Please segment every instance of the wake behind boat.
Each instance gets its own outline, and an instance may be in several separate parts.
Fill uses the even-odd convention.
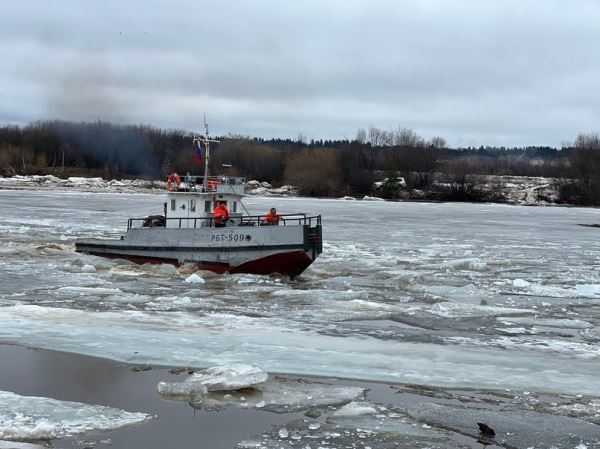
[[[205,176],[186,176],[183,180],[175,173],[168,178],[164,215],[158,215],[128,219],[127,233],[118,240],[89,239],[76,241],[76,251],[104,257],[125,259],[138,263],[170,263],[178,266],[185,263],[195,264],[200,269],[221,273],[281,274],[294,278],[304,271],[322,252],[322,231],[320,215],[288,214],[265,217],[243,213],[244,178],[223,176],[211,177],[208,173],[208,163],[210,156],[210,140],[208,136],[208,128],[205,123],[205,136],[194,138],[195,144],[205,146]],[[221,202],[228,211],[226,219],[215,209]]]

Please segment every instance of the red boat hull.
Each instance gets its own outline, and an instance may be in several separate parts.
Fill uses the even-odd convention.
[[[207,262],[201,262],[196,264],[199,270],[205,270],[214,272],[219,274],[230,273],[241,273],[265,275],[276,274],[286,275],[293,279],[301,273],[313,262],[309,256],[302,250],[279,253],[246,262],[237,266],[232,266],[228,264],[224,264]],[[105,253],[86,251],[90,254],[107,258],[120,259],[124,259],[139,264],[143,264],[147,263],[154,264],[168,263],[179,267],[181,264],[177,259]]]

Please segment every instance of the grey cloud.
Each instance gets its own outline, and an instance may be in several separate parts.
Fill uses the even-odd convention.
[[[317,138],[353,137],[357,128],[373,124],[383,127],[409,126],[425,136],[442,135],[452,144],[556,145],[598,125],[600,59],[596,57],[600,40],[600,5],[592,1],[535,0],[526,2],[459,0],[285,2],[263,1],[198,2],[189,0],[166,4],[158,2],[92,2],[56,1],[49,5],[40,1],[0,3],[0,57],[7,62],[0,76],[1,89],[0,118],[3,122],[56,118],[81,120],[100,119],[195,129],[205,111],[218,131],[263,136],[295,137],[300,133]]]

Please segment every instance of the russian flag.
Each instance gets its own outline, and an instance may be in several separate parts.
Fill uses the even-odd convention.
[[[198,140],[197,143],[196,148],[195,163],[196,165],[200,165],[201,164],[203,159],[201,143]]]

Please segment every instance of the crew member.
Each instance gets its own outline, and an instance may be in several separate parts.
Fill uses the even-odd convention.
[[[277,213],[276,208],[271,208],[268,214],[263,218],[267,224],[272,225],[278,225],[281,218]]]
[[[229,213],[226,207],[225,202],[219,202],[217,206],[215,207],[214,212],[214,217],[215,227],[225,227],[226,223],[229,218]]]

